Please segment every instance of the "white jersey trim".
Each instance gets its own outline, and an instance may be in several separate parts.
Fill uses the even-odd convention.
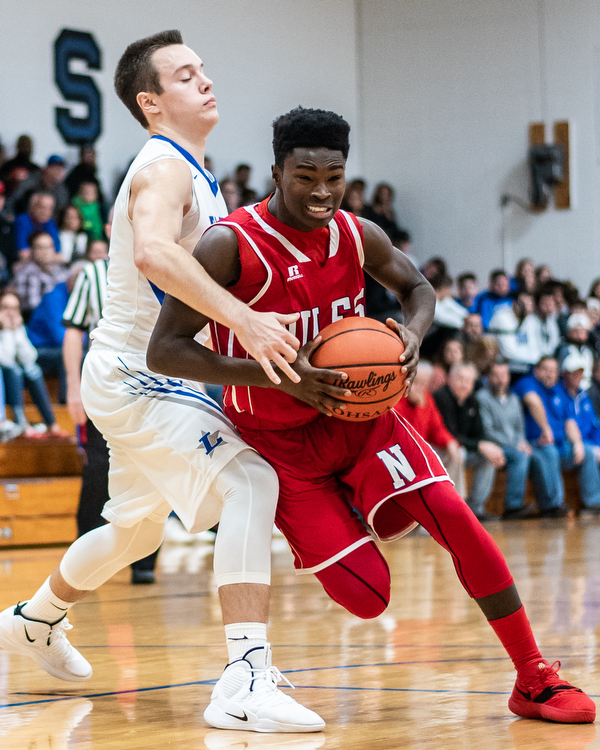
[[[294,246],[287,238],[263,220],[253,206],[246,206],[245,209],[254,219],[265,232],[278,239],[293,257],[300,262],[310,262],[311,259]]]
[[[338,212],[339,214],[343,215],[354,237],[357,251],[361,267],[364,266],[364,248],[362,240],[359,232],[356,226],[352,220],[349,216],[346,211],[340,209]]]
[[[301,575],[314,574],[328,567],[349,554],[356,549],[365,544],[373,541],[373,536],[368,535],[363,537],[339,552],[327,560],[311,568],[306,568],[296,569],[296,574]]]
[[[272,280],[272,270],[270,266],[254,241],[238,223],[226,221],[220,221],[218,226],[225,225],[236,227],[243,235],[263,264],[267,272],[267,278],[263,286],[255,297],[247,303],[250,308],[251,306],[261,299],[268,289]]]

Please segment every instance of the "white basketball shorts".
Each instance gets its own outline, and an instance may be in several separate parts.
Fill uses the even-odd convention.
[[[81,397],[87,414],[105,438],[110,449],[109,488],[110,501],[103,508],[103,517],[121,526],[131,527],[145,518],[161,523],[173,509],[189,531],[195,532],[212,527],[218,522],[222,509],[222,497],[211,494],[211,484],[225,465],[242,450],[252,450],[240,437],[219,406],[202,391],[198,383],[154,374],[146,368],[145,354],[120,352],[94,345],[86,356],[82,374]]]

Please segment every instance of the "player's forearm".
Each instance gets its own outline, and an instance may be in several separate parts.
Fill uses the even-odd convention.
[[[151,370],[168,376],[219,385],[226,385],[272,387],[273,385],[262,368],[256,361],[224,356],[212,351],[189,337],[163,336],[155,329],[147,351],[147,365]]]
[[[415,333],[421,343],[423,338],[431,326],[434,316],[436,299],[434,291],[427,281],[423,278],[423,282],[416,284],[408,294],[400,300],[404,317],[404,326]]]
[[[63,361],[65,369],[68,389],[75,389],[80,390],[80,376],[83,353],[83,332],[75,328],[67,328],[63,341]]]

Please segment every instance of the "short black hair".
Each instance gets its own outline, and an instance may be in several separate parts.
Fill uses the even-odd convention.
[[[136,99],[138,93],[145,91],[159,94],[163,93],[158,73],[151,59],[153,53],[163,47],[179,44],[183,44],[181,32],[177,30],[167,30],[139,40],[129,45],[118,62],[114,78],[114,85],[116,93],[138,122],[147,129],[149,124]]]
[[[350,125],[339,115],[331,111],[298,107],[279,117],[273,123],[273,148],[276,165],[282,169],[286,157],[290,155],[296,148],[324,148],[341,152],[344,158],[347,159],[349,148],[349,139]]]

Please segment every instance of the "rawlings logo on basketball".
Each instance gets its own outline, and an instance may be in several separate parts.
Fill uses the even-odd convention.
[[[377,394],[377,390],[381,388],[382,393],[386,392],[390,384],[394,382],[397,378],[396,373],[390,372],[380,375],[371,371],[366,379],[358,380],[349,379],[345,381],[339,380],[333,384],[338,387],[344,387],[353,392],[362,398],[373,396]]]
[[[333,416],[344,420],[357,422],[376,418],[388,412],[405,392],[405,380],[409,373],[404,371],[400,358],[405,350],[398,333],[381,322],[356,315],[336,321],[320,331],[321,342],[311,355],[310,361],[313,366],[344,373],[348,376],[346,380],[335,379],[333,385],[351,392],[350,396],[339,396],[339,401],[345,402],[345,408],[336,406],[332,411]],[[349,303],[344,309],[349,309]]]

